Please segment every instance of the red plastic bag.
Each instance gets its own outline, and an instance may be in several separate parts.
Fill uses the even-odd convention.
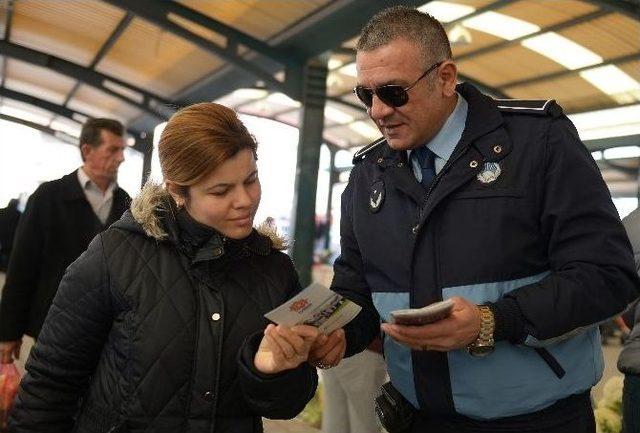
[[[7,364],[0,364],[0,430],[6,430],[10,411],[13,406],[20,382],[20,375],[14,363]]]

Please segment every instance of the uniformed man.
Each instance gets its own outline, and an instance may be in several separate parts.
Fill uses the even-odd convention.
[[[363,306],[363,312],[345,328],[347,355],[361,351],[383,329],[386,362],[392,382],[414,413],[410,432],[594,432],[595,428],[589,392],[602,375],[603,363],[597,324],[620,313],[638,294],[640,283],[635,272],[630,246],[599,170],[570,122],[555,101],[515,101],[491,99],[469,84],[457,84],[457,71],[443,25],[429,15],[403,6],[380,11],[364,28],[357,45],[357,95],[384,137],[356,154],[351,178],[342,197],[341,255],[336,262],[332,288]],[[392,310],[422,307],[444,299],[452,299],[455,307],[449,318],[424,326],[403,326],[387,323]],[[332,338],[312,356],[322,368],[336,364],[343,352],[344,340]]]

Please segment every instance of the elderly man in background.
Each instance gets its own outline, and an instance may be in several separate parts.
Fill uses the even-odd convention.
[[[92,238],[119,218],[129,206],[130,198],[126,192],[117,185],[118,168],[124,160],[124,129],[122,124],[115,119],[89,119],[83,126],[80,137],[80,149],[83,165],[73,172],[59,179],[42,183],[30,197],[15,234],[14,244],[0,303],[0,363],[10,363],[20,358],[23,335],[37,338],[65,270],[87,247]],[[22,358],[23,363],[29,350],[24,349]]]

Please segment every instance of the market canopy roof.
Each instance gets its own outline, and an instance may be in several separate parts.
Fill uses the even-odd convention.
[[[361,146],[379,135],[350,91],[355,84],[354,45],[358,29],[377,11],[389,5],[386,1],[360,0],[230,0],[226,1],[82,0],[3,0],[0,14],[0,114],[77,137],[81,123],[88,115],[120,118],[134,132],[150,131],[179,107],[191,103],[217,99],[241,112],[277,119],[296,126],[298,122],[300,86],[306,60],[325,53],[329,68],[324,134],[326,141],[340,147]],[[570,113],[630,106],[640,101],[640,11],[638,0],[456,0],[448,1],[408,1],[396,2],[420,7],[442,21],[447,27],[462,80],[470,81],[495,96],[532,99],[555,98]]]

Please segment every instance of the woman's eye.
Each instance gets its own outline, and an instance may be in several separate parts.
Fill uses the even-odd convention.
[[[211,195],[218,196],[223,196],[227,194],[228,190],[223,190],[225,191],[215,191],[210,193]]]

